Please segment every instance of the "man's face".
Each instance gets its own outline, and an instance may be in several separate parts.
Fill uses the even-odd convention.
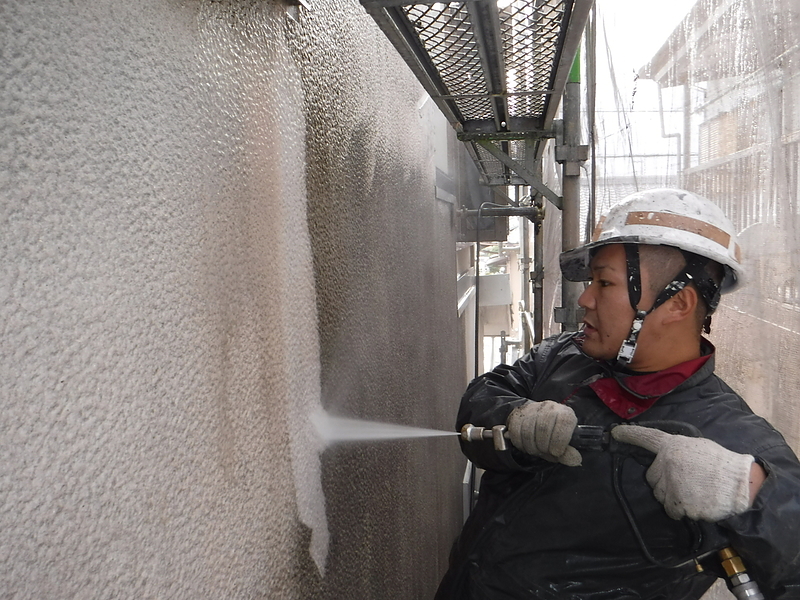
[[[622,343],[628,336],[634,316],[634,312],[630,304],[627,279],[627,267],[624,247],[619,244],[612,244],[601,248],[592,259],[590,264],[592,280],[578,300],[578,305],[585,309],[583,350],[592,358],[610,360],[616,357]]]

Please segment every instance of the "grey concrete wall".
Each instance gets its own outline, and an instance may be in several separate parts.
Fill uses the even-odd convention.
[[[422,91],[356,2],[319,6],[291,21],[276,3],[167,1],[32,2],[9,0],[0,4],[0,393],[0,589],[4,598],[427,598],[433,591],[458,522],[460,460],[454,439],[353,444],[321,450],[307,417],[322,405],[341,415],[449,429],[464,377],[461,345],[456,336],[454,235],[450,206],[434,200],[430,103],[418,110]]]
[[[454,206],[434,198],[434,143],[443,132],[443,119],[368,16],[345,2],[331,2],[304,15],[293,44],[303,76],[304,88],[319,92],[306,95],[309,209],[309,221],[317,282],[322,362],[322,402],[331,413],[431,428],[451,429],[465,378],[462,346],[457,341]],[[325,598],[430,598],[446,565],[446,557],[461,513],[457,485],[464,463],[453,438],[353,444],[331,449],[323,455],[323,479],[331,530],[330,573],[322,585]],[[338,35],[323,41],[308,34],[336,22]],[[450,146],[459,145],[450,131]]]
[[[366,13],[344,1],[315,5],[292,29],[292,48],[300,66],[306,94],[309,220],[317,285],[322,357],[322,403],[331,413],[429,428],[452,429],[458,400],[467,382],[456,314],[455,240],[454,206],[434,198],[435,165],[442,167],[441,136],[448,133],[449,147],[464,151],[430,100]],[[458,484],[465,462],[454,439],[439,439],[357,443],[333,447],[323,454],[323,481],[331,531],[330,570],[321,587],[324,598],[431,598],[445,567],[450,545],[458,529],[461,508]],[[452,177],[458,175],[457,151],[449,162]],[[334,27],[336,34],[323,39],[317,32]],[[441,155],[433,156],[438,141]]]

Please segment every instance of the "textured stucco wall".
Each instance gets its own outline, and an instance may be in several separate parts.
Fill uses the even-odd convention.
[[[449,429],[464,374],[455,334],[454,261],[450,206],[434,201],[429,106],[417,109],[421,90],[356,2],[314,9],[288,21],[285,8],[268,2],[118,1],[83,2],[6,0],[0,6],[0,398],[0,596],[18,598],[201,598],[428,597],[439,575],[457,521],[458,454],[453,440],[359,444],[330,448],[320,457],[305,417],[321,404],[342,415]]]
[[[451,430],[458,402],[465,383],[465,369],[456,313],[455,238],[454,206],[434,198],[436,164],[457,176],[461,146],[450,129],[448,146],[435,133],[449,133],[442,117],[369,16],[354,3],[337,0],[302,14],[290,37],[306,92],[309,220],[318,293],[322,367],[322,403],[330,412],[372,420]],[[352,444],[331,448],[322,457],[324,486],[331,536],[329,571],[322,588],[325,598],[431,598],[442,572],[461,516],[458,483],[465,462],[454,439],[440,439]],[[334,22],[336,35],[318,36]]]

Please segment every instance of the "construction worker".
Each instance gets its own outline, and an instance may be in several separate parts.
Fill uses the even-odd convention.
[[[633,194],[611,209],[598,223],[592,242],[561,255],[561,267],[566,279],[589,282],[578,303],[586,311],[582,331],[549,338],[512,366],[502,365],[472,381],[462,400],[456,425],[507,426],[510,448],[498,452],[490,440],[461,443],[467,457],[484,470],[478,500],[453,549],[450,568],[438,589],[437,600],[490,599],[655,600],[700,598],[721,574],[717,551],[727,545],[735,549],[767,599],[800,598],[800,463],[781,435],[714,374],[714,346],[703,337],[721,294],[735,290],[743,280],[734,226],[712,202],[683,190],[659,189]],[[612,433],[615,451],[581,451],[570,445],[577,424],[599,425]],[[676,434],[664,422],[685,424],[690,433]]]

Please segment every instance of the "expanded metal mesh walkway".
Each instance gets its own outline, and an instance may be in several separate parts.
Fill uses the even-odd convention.
[[[399,0],[360,0],[363,5],[390,39],[458,133],[459,139],[465,141],[485,183],[489,185],[525,185],[530,183],[515,170],[509,159],[521,165],[532,165],[532,154],[541,156],[541,140],[554,136],[553,121],[593,0],[476,0],[468,2],[424,3]]]

